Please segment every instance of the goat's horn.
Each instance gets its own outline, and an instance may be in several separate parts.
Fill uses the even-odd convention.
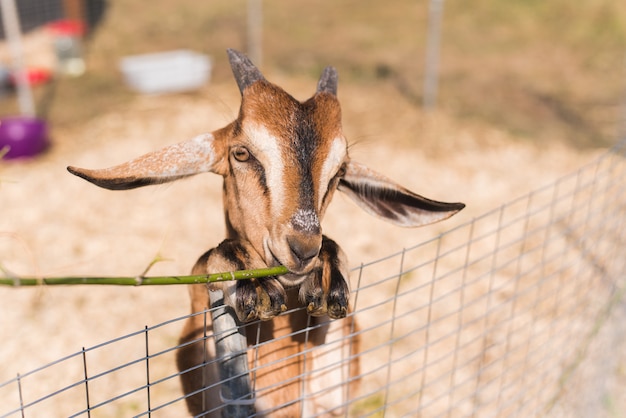
[[[323,71],[318,83],[317,89],[317,93],[324,92],[330,93],[336,96],[337,92],[338,77],[336,69],[334,67],[328,66]]]
[[[227,50],[232,71],[238,85],[239,89],[242,94],[246,88],[255,82],[264,79],[263,75],[261,73],[246,55],[238,51],[231,49]]]

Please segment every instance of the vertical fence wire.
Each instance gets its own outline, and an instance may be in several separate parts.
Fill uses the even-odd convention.
[[[145,362],[146,382],[145,386],[146,390],[146,396],[148,416],[149,418],[151,415],[151,394],[150,390],[151,386],[150,373],[150,362],[149,341],[149,337],[148,326],[145,326]]]
[[[88,417],[90,417],[91,405],[90,407],[89,388],[89,378],[87,368],[87,361],[85,349],[83,346],[81,353],[82,353],[83,367],[83,371],[85,390],[85,401],[87,413]]]
[[[263,349],[273,342],[257,340],[250,355],[254,388],[258,396],[277,390],[290,382],[297,382],[302,396],[285,404],[303,403],[345,385],[331,374],[346,362],[360,359],[360,371],[357,377],[342,376],[361,383],[358,390],[351,388],[345,404],[329,407],[333,412],[345,411],[346,416],[414,416],[447,417],[493,416],[601,416],[609,400],[618,398],[626,332],[626,257],[622,256],[626,241],[626,143],[622,142],[597,160],[575,172],[432,239],[363,265],[353,271],[352,310],[347,336],[328,335],[324,345],[311,347],[312,335],[330,324],[311,319],[306,328],[280,338],[304,341],[303,351],[267,364],[262,363]],[[186,315],[83,350],[0,384],[0,417],[79,416],[182,416],[187,412],[175,365],[176,339]],[[299,375],[264,386],[255,380],[267,373],[267,368],[299,360],[307,362]],[[315,364],[314,355],[347,349],[342,356]],[[313,376],[330,376],[323,387],[312,387],[302,382]],[[216,336],[209,329],[197,342],[212,347]],[[255,324],[247,324],[250,336],[259,331]],[[277,411],[285,405],[272,405],[269,411]],[[205,358],[206,365],[220,360]],[[206,382],[209,388],[221,383]]]

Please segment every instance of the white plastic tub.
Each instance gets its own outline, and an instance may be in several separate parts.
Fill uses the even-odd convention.
[[[200,87],[208,81],[211,71],[211,60],[209,56],[188,50],[176,50],[167,52],[130,56],[122,58],[119,66],[127,84],[131,89],[143,93],[152,94],[191,91]]]

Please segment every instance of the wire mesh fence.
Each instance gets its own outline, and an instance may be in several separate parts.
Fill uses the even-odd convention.
[[[622,393],[626,323],[626,258],[623,251],[626,238],[626,151],[624,142],[580,170],[432,239],[352,270],[352,316],[360,326],[351,328],[348,339],[361,342],[354,356],[360,359],[359,389],[350,389],[348,405],[336,405],[334,411],[349,416],[423,416],[434,417],[503,416],[601,416]],[[175,365],[175,352],[179,343],[170,336],[178,334],[185,316],[85,349],[0,384],[0,417],[32,417],[137,416],[168,417],[185,415],[186,407]],[[329,379],[327,388],[303,388],[300,398],[286,401],[291,404],[343,383]],[[325,344],[307,350],[303,355],[314,354],[312,350],[331,351],[344,342],[329,334]],[[282,338],[305,339],[321,323]],[[325,371],[304,369],[292,379]],[[263,374],[263,367],[252,366],[252,376]],[[220,337],[208,333],[201,338],[210,341]],[[246,325],[248,334],[254,333],[255,323]],[[330,371],[340,365],[330,362],[324,366]],[[277,389],[256,386],[257,393]],[[253,353],[261,343],[249,348]]]

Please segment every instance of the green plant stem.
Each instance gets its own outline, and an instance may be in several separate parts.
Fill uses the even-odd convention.
[[[13,287],[47,285],[116,285],[131,286],[164,285],[192,284],[211,283],[235,280],[241,280],[281,275],[288,273],[288,269],[282,265],[277,267],[226,272],[204,275],[178,276],[132,277],[77,277],[43,278],[33,278],[29,277],[25,278],[18,277],[12,278],[0,278],[0,285],[13,286]]]

